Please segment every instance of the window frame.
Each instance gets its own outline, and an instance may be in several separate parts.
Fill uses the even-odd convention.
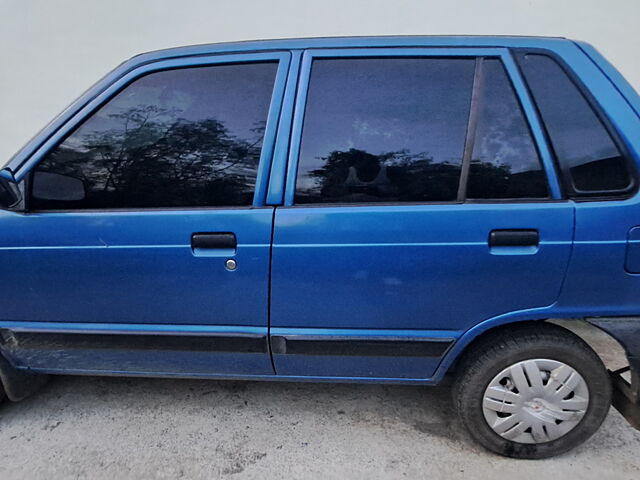
[[[264,52],[231,54],[217,54],[202,56],[194,56],[160,60],[147,63],[129,71],[110,84],[80,109],[40,146],[20,168],[25,186],[25,213],[36,213],[41,214],[61,212],[122,212],[214,210],[227,209],[247,209],[264,206],[281,108],[283,96],[291,59],[291,53],[287,51]],[[195,206],[132,208],[70,209],[32,210],[28,207],[31,194],[31,176],[40,162],[79,128],[82,124],[127,87],[139,79],[150,74],[171,70],[213,66],[272,62],[278,63],[267,115],[258,168],[256,175],[256,184],[252,204],[244,206]]]
[[[514,62],[538,116],[546,142],[549,147],[557,173],[559,179],[564,190],[565,197],[576,202],[610,201],[627,199],[637,195],[640,186],[638,168],[628,148],[607,114],[594,95],[581,79],[579,75],[570,67],[565,59],[554,51],[540,48],[512,48]],[[630,177],[630,183],[625,189],[591,191],[581,190],[576,188],[568,168],[562,168],[553,147],[545,124],[542,119],[539,109],[522,70],[521,63],[527,54],[546,56],[556,63],[560,69],[567,77],[573,86],[577,89],[602,125],[623,158]]]
[[[546,138],[544,134],[542,123],[523,78],[509,49],[500,47],[436,47],[432,48],[414,47],[402,48],[355,48],[313,49],[305,50],[302,55],[297,92],[291,130],[283,206],[300,208],[313,207],[347,206],[351,207],[364,206],[481,203],[534,203],[563,200],[558,173]],[[295,204],[295,192],[303,126],[310,81],[312,64],[315,59],[329,59],[368,58],[366,57],[389,58],[416,57],[435,58],[496,58],[500,60],[506,72],[523,114],[547,181],[549,196],[544,198],[484,199],[456,199],[451,201],[433,202],[328,203],[308,204]]]

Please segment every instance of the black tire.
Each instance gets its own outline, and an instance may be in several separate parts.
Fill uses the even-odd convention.
[[[456,370],[458,374],[452,392],[459,417],[473,438],[488,450],[508,457],[528,459],[537,459],[551,457],[568,451],[584,442],[596,432],[608,413],[611,402],[611,386],[609,376],[600,358],[584,341],[564,328],[548,323],[538,322],[520,324],[488,334],[472,345],[463,357]],[[506,368],[521,361],[542,358],[558,361],[570,366],[582,376],[589,390],[589,403],[581,420],[572,430],[557,439],[540,443],[521,443],[505,439],[493,430],[485,418],[483,411],[484,394],[490,382]]]

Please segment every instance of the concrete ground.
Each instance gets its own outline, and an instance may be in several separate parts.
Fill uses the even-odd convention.
[[[0,407],[0,479],[75,478],[105,479],[146,478],[346,478],[350,479],[401,478],[479,478],[528,480],[567,479],[640,479],[640,432],[633,429],[613,409],[598,433],[582,447],[560,457],[539,461],[516,461],[490,454],[473,443],[456,420],[446,388],[368,385],[342,385],[114,378],[57,377],[33,397],[17,404],[5,403]],[[593,342],[605,356],[609,364],[623,361],[615,344],[594,337]]]

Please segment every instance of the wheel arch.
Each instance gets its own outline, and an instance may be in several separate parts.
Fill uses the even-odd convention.
[[[457,374],[456,370],[466,353],[489,336],[498,334],[502,331],[508,331],[517,326],[548,323],[556,327],[560,327],[581,339],[601,360],[609,372],[613,389],[613,405],[633,427],[640,430],[640,317],[607,317],[525,318],[503,319],[503,321],[484,322],[464,333],[449,351],[436,372],[435,382],[441,381],[446,374]]]
[[[589,340],[589,334],[585,328],[575,328],[571,326],[588,326],[592,332],[596,330],[618,346],[626,355],[627,362],[631,363],[632,359],[628,347],[620,341],[620,338],[607,329],[603,328],[590,318],[582,316],[564,315],[554,315],[544,309],[539,311],[517,312],[513,314],[507,314],[481,322],[464,332],[455,342],[447,352],[440,363],[434,375],[434,383],[438,383],[447,375],[453,372],[460,360],[471,347],[487,335],[491,335],[503,330],[507,330],[517,325],[522,325],[528,323],[551,323],[561,326],[586,342],[598,355],[602,359],[603,355],[597,351]],[[640,317],[637,323],[640,327]]]

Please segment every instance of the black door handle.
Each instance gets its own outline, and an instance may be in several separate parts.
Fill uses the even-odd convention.
[[[538,246],[539,242],[539,234],[538,230],[532,229],[507,229],[503,230],[494,230],[490,232],[488,242],[490,247],[511,247],[534,246]]]
[[[191,238],[191,245],[193,250],[231,250],[235,250],[237,246],[237,240],[235,234],[225,232],[221,233],[215,232],[217,233],[194,233]]]

